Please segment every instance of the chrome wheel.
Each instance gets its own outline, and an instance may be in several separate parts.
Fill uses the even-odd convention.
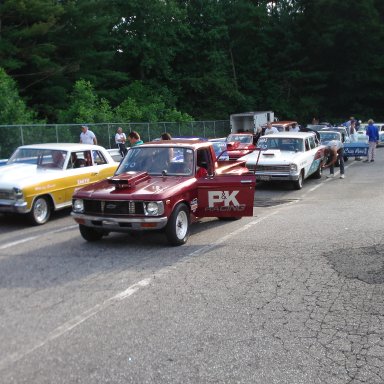
[[[176,206],[169,219],[166,229],[166,233],[169,243],[173,245],[180,245],[185,244],[189,236],[189,211],[188,207],[184,204],[180,204]]]
[[[44,224],[49,220],[51,212],[51,208],[47,198],[43,197],[37,197],[34,202],[30,214],[30,219],[34,225],[40,225]]]

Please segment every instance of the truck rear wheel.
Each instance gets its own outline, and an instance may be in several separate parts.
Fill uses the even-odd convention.
[[[175,207],[169,219],[165,232],[169,243],[175,246],[185,244],[189,237],[189,223],[189,209],[185,204],[181,203]]]
[[[90,242],[98,241],[99,240],[103,237],[103,233],[102,232],[98,230],[93,228],[87,227],[81,224],[79,224],[79,229],[81,234],[84,239]]]

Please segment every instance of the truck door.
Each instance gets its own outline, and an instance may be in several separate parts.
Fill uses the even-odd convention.
[[[253,216],[253,208],[256,179],[254,175],[217,175],[207,178],[202,178],[198,180],[198,206],[196,214],[199,217],[220,217],[227,218],[234,217]]]

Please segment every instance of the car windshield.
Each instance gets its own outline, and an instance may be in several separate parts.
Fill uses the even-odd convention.
[[[53,168],[62,169],[67,155],[66,151],[55,150],[47,149],[25,148],[18,148],[13,154],[8,161],[7,164],[16,164],[21,163],[37,165],[42,167],[49,168]]]
[[[320,140],[323,142],[327,142],[333,140],[339,140],[340,142],[340,134],[336,132],[319,132],[320,134]]]
[[[293,151],[300,152],[304,151],[303,140],[296,138],[281,138],[273,137],[275,138],[265,137],[261,137],[257,143],[257,147],[263,150],[272,149],[276,149],[284,151]]]
[[[171,176],[190,176],[194,167],[194,153],[191,148],[178,147],[166,146],[168,147],[152,146],[148,147],[144,146],[137,146],[130,149],[125,157],[120,164],[115,174],[118,175],[129,172],[147,172],[151,175],[160,175],[165,174]]]

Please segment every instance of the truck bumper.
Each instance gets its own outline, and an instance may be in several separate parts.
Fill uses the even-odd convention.
[[[101,229],[107,232],[126,232],[135,231],[158,230],[163,229],[167,225],[168,219],[167,217],[124,218],[108,217],[94,216],[81,214],[72,212],[71,214],[75,221],[79,224],[89,227]]]

